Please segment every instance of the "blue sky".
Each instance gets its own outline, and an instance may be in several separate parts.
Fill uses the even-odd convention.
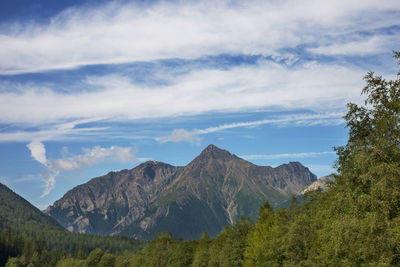
[[[292,161],[300,161],[318,176],[330,174],[336,157],[332,147],[346,144],[347,132],[343,119],[348,102],[362,103],[360,93],[364,85],[363,76],[372,70],[388,78],[395,77],[397,69],[391,50],[399,50],[400,36],[400,1],[394,1],[262,1],[58,1],[4,0],[0,4],[0,180],[39,208],[44,208],[58,199],[69,189],[112,170],[129,169],[149,159],[161,161],[175,165],[186,165],[208,145],[212,143],[256,164],[275,166]]]

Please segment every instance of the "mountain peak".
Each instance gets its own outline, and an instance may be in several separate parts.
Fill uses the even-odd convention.
[[[216,158],[222,157],[223,158],[232,156],[232,154],[226,150],[219,148],[213,144],[209,144],[201,153],[200,156],[202,156]]]
[[[229,151],[219,148],[216,146],[212,144],[210,144],[188,165],[193,166],[202,166],[202,164],[212,161],[228,161],[237,156],[232,155]]]
[[[158,166],[166,165],[168,164],[158,161],[153,160],[150,160],[146,161],[139,165],[144,166],[153,166],[151,167]]]
[[[203,151],[203,152],[206,151],[210,151],[223,150],[219,148],[213,144],[209,144]]]

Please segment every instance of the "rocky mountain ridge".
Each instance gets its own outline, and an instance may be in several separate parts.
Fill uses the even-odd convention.
[[[124,170],[117,172],[111,172],[104,176],[92,179],[87,183],[76,187],[68,192],[45,211],[70,231],[106,235],[124,235],[142,239],[148,239],[154,237],[161,231],[169,231],[178,236],[188,239],[198,238],[204,231],[208,231],[210,235],[216,235],[225,225],[233,222],[242,216],[249,216],[254,218],[257,214],[259,206],[268,199],[275,207],[290,198],[292,194],[298,194],[308,185],[314,182],[317,178],[307,168],[297,162],[282,165],[275,168],[264,166],[257,166],[213,145],[209,145],[194,160],[184,167],[176,167],[165,163],[154,161],[145,162],[130,170]]]

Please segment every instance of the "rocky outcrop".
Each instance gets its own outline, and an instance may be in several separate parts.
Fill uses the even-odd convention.
[[[274,206],[278,206],[283,202],[290,198],[292,194],[299,194],[307,186],[315,181],[316,177],[305,167],[297,162],[282,165],[275,168],[264,166],[257,166],[211,144],[197,157],[185,167],[176,167],[161,162],[151,161],[142,164],[133,169],[116,172],[111,172],[104,176],[93,179],[87,183],[76,187],[68,192],[45,211],[69,230],[75,232],[105,235],[124,235],[142,239],[148,239],[154,237],[161,231],[169,231],[178,236],[188,239],[198,238],[204,231],[208,231],[210,235],[214,235],[221,231],[224,226],[233,222],[241,216],[249,216],[254,218],[257,214],[259,206],[267,200]]]
[[[316,190],[320,188],[322,191],[326,191],[328,189],[329,185],[330,182],[334,182],[335,180],[334,175],[328,175],[330,176],[325,176],[321,177],[303,190],[300,194],[304,194],[311,191]]]

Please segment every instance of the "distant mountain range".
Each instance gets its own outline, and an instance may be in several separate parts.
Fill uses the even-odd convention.
[[[226,224],[230,224],[242,216],[256,217],[259,208],[267,199],[275,208],[290,199],[292,194],[299,194],[309,185],[316,181],[316,176],[307,168],[298,162],[291,162],[274,168],[266,166],[257,166],[213,145],[209,145],[194,160],[184,167],[177,167],[157,161],[148,161],[130,170],[124,170],[117,172],[111,172],[101,177],[95,178],[84,184],[76,187],[69,191],[60,199],[46,209],[45,213],[49,215],[70,231],[103,235],[123,235],[146,240],[154,237],[161,231],[172,232],[174,236],[181,237],[185,239],[197,239],[206,230],[212,237],[220,232]]]

